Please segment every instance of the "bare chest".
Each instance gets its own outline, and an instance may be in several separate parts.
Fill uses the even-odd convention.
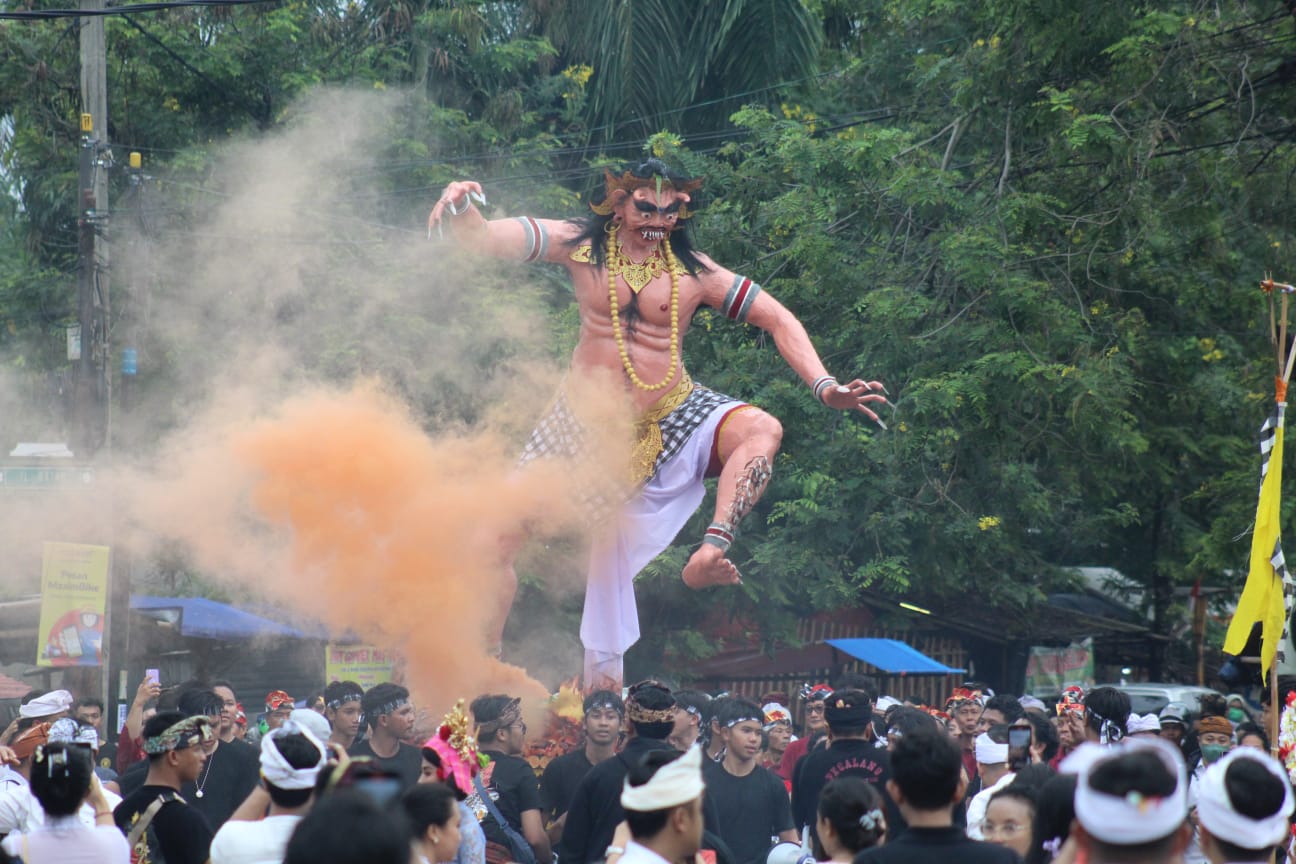
[[[675,319],[683,326],[691,318],[700,302],[701,293],[696,279],[686,273],[673,278],[669,271],[653,274],[627,274],[620,272],[609,273],[608,268],[589,265],[573,271],[573,280],[576,296],[582,315],[601,320],[611,319],[614,315],[624,322],[633,321],[668,329]]]

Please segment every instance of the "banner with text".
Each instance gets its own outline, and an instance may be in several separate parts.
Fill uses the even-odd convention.
[[[110,559],[110,547],[46,541],[44,548],[41,587],[41,611],[38,635],[37,666],[100,666],[103,661],[104,628]]]
[[[375,684],[386,681],[399,683],[398,677],[401,673],[403,664],[399,652],[366,645],[343,645],[330,643],[325,646],[326,658],[325,681],[354,681],[367,690]]]
[[[1092,638],[1063,647],[1031,647],[1026,673],[1025,692],[1038,697],[1056,697],[1066,686],[1079,685],[1088,689],[1095,683]]]

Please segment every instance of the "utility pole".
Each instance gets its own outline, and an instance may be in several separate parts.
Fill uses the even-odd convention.
[[[75,391],[76,454],[87,461],[101,449],[111,459],[112,431],[112,360],[110,338],[109,248],[107,235],[109,207],[108,171],[112,163],[108,142],[106,43],[104,16],[92,14],[80,17],[80,80],[82,101],[81,140],[79,167],[79,226],[78,316],[81,333],[81,351]],[[118,730],[119,705],[126,700],[130,585],[128,557],[115,548],[111,549],[105,663],[102,680],[107,712],[104,728],[113,736]],[[79,9],[89,12],[104,10],[105,0],[79,0]],[[107,545],[115,547],[115,515],[109,512]],[[106,507],[113,511],[115,502],[112,490],[108,490]]]

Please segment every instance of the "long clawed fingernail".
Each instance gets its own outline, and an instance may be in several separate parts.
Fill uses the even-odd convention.
[[[875,418],[875,422],[885,431],[889,429],[888,428],[885,422],[879,418]]]

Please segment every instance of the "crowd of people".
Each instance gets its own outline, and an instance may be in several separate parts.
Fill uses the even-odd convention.
[[[421,731],[408,689],[388,681],[369,688],[337,680],[300,704],[282,690],[269,693],[252,729],[229,682],[193,682],[164,691],[150,679],[142,683],[115,743],[100,745],[103,704],[60,690],[28,696],[0,744],[0,861],[124,864],[433,864],[591,864],[881,862],[1167,862],[1262,862],[1291,845],[1293,797],[1289,776],[1242,697],[1202,701],[1198,717],[1173,703],[1155,715],[1132,714],[1128,697],[1118,688],[1066,689],[1052,705],[964,685],[936,709],[880,695],[866,677],[848,676],[837,682],[805,686],[794,698],[771,692],[759,700],[674,689],[658,681],[584,694],[570,751],[557,754],[529,734],[520,698],[501,693],[460,700],[435,729]]]

